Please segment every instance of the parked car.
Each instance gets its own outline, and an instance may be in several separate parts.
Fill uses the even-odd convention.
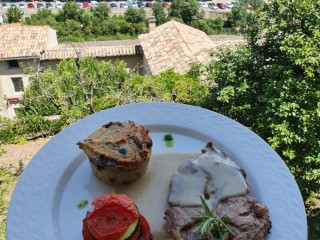
[[[146,6],[141,2],[137,2],[138,7],[140,8],[144,8]]]
[[[10,6],[10,8],[16,8],[16,5],[13,3],[11,3]]]
[[[234,6],[231,2],[227,2],[225,3],[226,7],[230,9],[234,7]]]
[[[27,6],[27,8],[31,8],[29,9],[34,8],[36,7],[32,4],[32,3],[28,3]]]
[[[113,8],[117,8],[117,5],[114,3],[110,3],[110,7]]]
[[[152,3],[151,2],[147,2],[145,6],[147,7],[151,7],[152,5]]]
[[[217,10],[218,8],[216,4],[214,3],[210,3],[209,2],[208,7],[213,10]]]
[[[53,3],[48,3],[50,2],[46,3],[46,8],[49,9],[54,8],[52,4]]]
[[[170,7],[170,5],[166,2],[162,2],[162,7]]]
[[[227,8],[225,4],[221,3],[217,3],[217,7],[220,9],[226,9]]]
[[[83,8],[90,8],[90,6],[88,2],[83,2]]]
[[[19,3],[18,6],[20,9],[24,9],[25,7],[24,3]]]
[[[1,6],[3,9],[7,9],[8,7],[6,3],[2,3]]]
[[[41,3],[37,3],[37,8],[39,9],[43,9],[44,7],[45,6]]]
[[[138,5],[136,1],[134,0],[129,0],[127,1],[128,7],[138,8]]]
[[[63,8],[63,6],[61,2],[60,1],[56,1],[56,8],[61,9]]]
[[[128,8],[128,5],[125,3],[120,3],[120,8]]]
[[[201,2],[199,2],[199,6],[205,8],[209,7],[205,4],[206,3]]]
[[[91,1],[91,7],[93,7],[93,8],[98,6],[100,4],[96,1]]]

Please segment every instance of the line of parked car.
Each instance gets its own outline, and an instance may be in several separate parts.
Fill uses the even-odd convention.
[[[46,8],[50,9],[53,8],[63,9],[63,3],[58,0],[54,0],[54,4],[48,0],[44,3],[41,2],[31,3],[35,0],[24,0],[30,2],[25,4],[26,3],[21,2],[17,4],[13,3],[8,3],[2,2],[0,7],[4,9],[13,8],[19,8],[21,9],[28,8],[30,9],[35,8],[39,9]],[[203,8],[207,8],[208,7],[213,10],[224,9],[231,9],[238,2],[216,3],[211,2],[207,4],[203,2],[208,0],[199,0],[199,6]],[[81,3],[77,1],[78,7],[86,9],[86,8],[95,7],[99,4],[105,4],[105,2],[92,1],[90,2],[83,2]],[[155,2],[148,0],[145,4],[141,1],[131,3],[131,6],[135,8],[151,7]],[[172,2],[172,0],[162,1],[164,0],[158,0],[156,1],[161,2],[163,7],[170,7],[168,2]],[[129,7],[127,3],[120,3],[119,8],[127,8]],[[110,3],[110,8],[116,8],[119,6],[115,3]],[[105,0],[109,2],[114,1],[124,1],[122,0]]]
[[[219,3],[215,4],[217,3],[212,3],[212,2],[208,4],[208,5],[203,2],[199,2],[199,6],[204,8],[208,7],[213,10],[224,9],[232,9],[237,3],[238,2],[233,2]]]
[[[2,9],[15,8],[23,9],[27,8],[31,9],[36,8],[41,9],[46,8],[50,9],[51,8],[58,8],[62,9],[63,7],[62,3],[59,1],[58,1],[54,3],[55,4],[49,2],[45,3],[37,2],[39,3],[28,3],[26,4],[22,2],[18,3],[17,5],[13,3],[8,4],[6,3],[1,3],[1,7]]]

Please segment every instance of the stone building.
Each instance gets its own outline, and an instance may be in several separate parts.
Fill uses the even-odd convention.
[[[0,115],[6,117],[11,118],[15,116],[15,110],[19,105],[19,100],[22,96],[28,84],[28,78],[22,73],[22,67],[31,66],[36,69],[53,68],[63,59],[78,58],[90,56],[106,61],[122,60],[126,63],[128,68],[135,69],[141,74],[156,75],[168,69],[172,69],[177,72],[182,73],[187,71],[191,62],[200,62],[204,63],[210,60],[208,51],[222,44],[234,44],[243,41],[242,37],[236,37],[230,42],[230,37],[218,36],[207,36],[204,32],[172,20],[158,27],[155,27],[155,20],[151,19],[149,28],[151,31],[145,34],[141,34],[138,39],[132,40],[100,41],[92,42],[70,43],[58,43],[55,29],[48,26],[32,26],[20,24],[6,24],[0,25]]]

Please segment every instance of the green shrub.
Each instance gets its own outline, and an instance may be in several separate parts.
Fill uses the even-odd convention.
[[[0,116],[0,145],[5,144],[21,144],[25,142],[26,140],[24,129],[24,125],[22,121],[16,120],[11,120]]]
[[[320,19],[317,15],[320,11],[320,3],[316,3],[312,0],[300,1],[273,0],[263,11],[257,13],[255,21],[258,22],[248,28],[248,46],[240,46],[234,50],[230,49],[224,49],[214,55],[217,60],[213,61],[208,68],[209,76],[216,85],[211,91],[206,103],[207,107],[228,116],[249,127],[271,145],[287,164],[298,184],[305,200],[310,196],[311,192],[320,192],[320,120],[320,63],[319,28],[313,28],[320,25]]]

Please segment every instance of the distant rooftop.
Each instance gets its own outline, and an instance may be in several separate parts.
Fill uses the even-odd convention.
[[[41,56],[41,60],[65,59],[90,56],[95,57],[106,57],[115,56],[132,55],[143,54],[142,48],[138,39],[132,40],[125,40],[103,41],[83,42],[61,43],[57,46],[49,49],[44,52]]]
[[[8,24],[0,25],[0,59],[20,58],[24,58],[29,57],[39,58],[41,54],[45,49],[55,45],[57,45],[56,33],[55,29],[48,26],[34,26],[24,25],[19,23],[17,24]]]
[[[156,75],[165,70],[172,68],[177,72],[182,73],[186,72],[189,68],[189,63],[196,62],[206,62],[210,59],[208,51],[216,46],[204,32],[181,23],[172,20],[159,26],[154,30],[147,34],[143,34],[139,35],[140,43],[143,49],[145,58],[148,66],[147,73],[152,75]]]
[[[234,48],[239,44],[244,44],[246,40],[245,39],[243,36],[237,35],[208,35],[208,36],[211,40],[212,41],[216,44],[216,47],[223,46],[221,45],[228,46]]]
[[[152,31],[148,33],[139,35],[139,39],[129,40],[98,41],[86,42],[58,43],[55,29],[48,26],[32,26],[20,24],[8,24],[0,25],[0,60],[26,58],[40,58],[40,60],[57,60],[74,58],[91,56],[92,57],[111,57],[137,55],[144,55],[145,74],[156,75],[163,71],[172,68],[177,72],[184,73],[189,69],[189,64],[193,62],[200,62],[205,63],[211,60],[208,51],[211,49],[217,49],[218,46],[225,45],[233,46],[244,41],[243,37],[230,35],[216,35],[208,36],[204,32],[184,24],[172,20],[157,27]]]

